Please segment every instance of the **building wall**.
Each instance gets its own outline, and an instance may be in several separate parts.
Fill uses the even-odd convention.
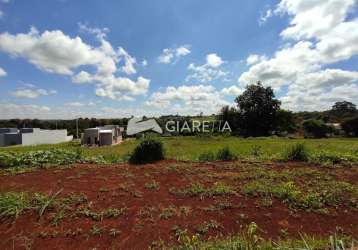
[[[34,128],[33,133],[27,133],[21,134],[22,138],[22,145],[25,146],[29,145],[50,144],[54,144],[71,141],[73,139],[72,136],[67,136],[67,130],[45,130],[35,129]]]
[[[113,137],[112,133],[100,133],[100,146],[111,145],[113,144]]]
[[[98,142],[99,142],[99,129],[95,128],[96,129],[85,129],[82,140],[82,144],[88,145],[92,145],[96,144],[96,137]]]
[[[17,133],[7,133],[5,134],[0,134],[0,146],[5,146],[20,145],[22,141],[21,139],[21,135]]]

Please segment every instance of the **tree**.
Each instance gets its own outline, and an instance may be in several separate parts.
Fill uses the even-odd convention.
[[[332,111],[335,112],[340,113],[338,112],[347,113],[353,113],[357,111],[356,106],[356,105],[350,102],[344,101],[340,102],[336,102],[332,107]]]
[[[239,118],[239,125],[241,132],[244,136],[266,136],[270,134],[275,127],[276,121],[275,123],[277,111],[280,109],[281,102],[275,98],[274,92],[271,87],[263,87],[260,81],[256,84],[250,85],[246,87],[246,89],[242,95],[238,96],[235,100],[238,106]]]
[[[353,118],[349,119],[342,123],[342,128],[348,136],[353,136],[358,137],[358,117]]]
[[[293,112],[281,109],[277,111],[276,116],[276,125],[275,129],[278,133],[282,134],[283,133],[291,133],[295,132],[297,128],[294,114],[293,113]]]
[[[311,136],[317,138],[321,138],[326,137],[327,133],[328,133],[331,131],[330,127],[326,125],[323,121],[311,119],[309,120],[304,121],[302,125],[305,132],[306,136]]]
[[[219,114],[219,120],[221,120],[223,122],[228,122],[232,131],[235,133],[237,131],[238,127],[238,114],[237,110],[233,107],[228,106],[224,106],[221,110]]]

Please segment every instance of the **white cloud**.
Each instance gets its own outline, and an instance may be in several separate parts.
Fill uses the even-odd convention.
[[[148,65],[147,59],[146,61],[145,58],[142,62],[142,66],[145,67]]]
[[[285,38],[293,38],[297,39],[304,38],[311,38],[320,37],[338,26],[342,24],[351,8],[356,4],[357,0],[316,0],[312,1],[302,0],[281,0],[277,7],[276,12],[282,14],[286,13],[293,17],[291,20],[289,27],[282,31],[281,35]]]
[[[255,64],[259,62],[267,59],[266,56],[260,56],[256,54],[251,54],[251,56],[250,54],[246,60],[246,64],[248,65],[252,65]]]
[[[216,68],[220,66],[224,63],[222,59],[217,54],[213,53],[212,54],[208,54],[206,58],[207,64],[209,66],[213,68]]]
[[[9,119],[18,118],[22,119],[27,118],[45,118],[51,115],[51,110],[49,107],[45,106],[40,106],[32,104],[27,104],[23,105],[11,103],[0,103],[0,119]]]
[[[37,98],[41,96],[45,96],[52,95],[56,94],[58,92],[56,90],[52,90],[38,89],[31,87],[28,84],[29,88],[20,88],[13,92],[11,92],[11,95],[15,96],[17,98],[24,98],[33,99]]]
[[[90,28],[81,24],[79,29],[85,32],[95,34],[100,43],[100,47],[94,47],[87,44],[79,37],[72,38],[66,35],[61,30],[50,31],[46,31],[41,34],[34,28],[27,34],[22,33],[15,35],[4,33],[0,34],[0,50],[16,57],[24,57],[39,68],[45,71],[59,74],[70,75],[74,83],[96,83],[96,92],[98,96],[107,97],[112,99],[125,100],[133,99],[133,96],[146,93],[149,86],[149,81],[143,77],[139,77],[140,80],[135,82],[126,77],[118,77],[114,74],[121,72],[128,75],[136,73],[135,65],[137,60],[121,47],[116,51],[107,40],[103,30],[94,28]],[[97,69],[94,74],[84,71],[77,73],[73,71],[81,66],[93,66]]]
[[[80,22],[78,23],[79,29],[79,31],[83,33],[86,33],[95,35],[99,40],[105,39],[107,35],[107,34],[110,30],[108,28],[104,28],[90,27],[87,25]]]
[[[281,0],[276,9],[274,14],[289,14],[292,18],[289,27],[282,31],[281,36],[285,39],[294,39],[296,43],[287,45],[282,49],[278,50],[271,58],[262,58],[258,55],[250,56],[246,62],[251,66],[248,71],[243,73],[239,79],[241,86],[254,83],[260,80],[265,84],[272,86],[276,89],[280,89],[283,85],[288,85],[288,93],[282,98],[284,106],[296,110],[322,110],[332,105],[329,101],[344,99],[354,100],[351,95],[341,96],[344,86],[355,94],[358,79],[356,71],[346,71],[338,69],[326,69],[330,64],[349,59],[358,54],[358,19],[346,20],[347,16],[357,1],[351,0],[316,0],[312,1],[298,0]]]
[[[213,53],[214,54],[208,54],[206,57],[206,62],[205,64],[196,66],[196,65],[192,63],[188,66],[188,71],[189,69],[192,73],[191,74],[187,76],[186,80],[187,82],[193,80],[199,81],[201,83],[206,83],[227,76],[229,73],[221,69],[220,67],[224,62],[217,54]]]
[[[125,100],[130,101],[134,100],[132,96],[127,95],[124,93],[131,93],[133,96],[146,94],[150,84],[150,80],[142,77],[138,77],[137,81],[133,81],[128,78],[110,76],[110,77],[101,80],[102,84],[98,85],[96,91],[96,95],[102,97],[107,97],[114,100]]]
[[[180,58],[187,55],[191,53],[190,48],[190,46],[186,45],[182,45],[182,46],[175,48],[169,48],[163,49],[162,54],[157,58],[158,63],[167,64],[174,62],[173,63],[177,62]]]
[[[153,93],[149,99],[146,104],[152,107],[164,109],[169,113],[194,114],[202,112],[209,114],[215,113],[219,111],[222,106],[230,104],[227,101],[223,100],[220,94],[213,86],[209,85],[185,85],[177,87],[170,86],[166,88],[164,92],[157,92]]]
[[[268,19],[272,17],[274,13],[273,12],[271,9],[268,9],[263,15],[262,13],[258,21],[258,22],[260,26],[264,25],[268,20]]]
[[[86,105],[86,104],[79,102],[71,102],[66,104],[69,106],[74,107],[76,108],[83,107]]]
[[[231,86],[227,88],[223,88],[220,93],[223,95],[232,96],[238,96],[242,94],[244,90],[241,88],[235,85]]]
[[[121,47],[120,47],[118,51],[118,56],[121,58],[123,58],[124,64],[125,65],[121,67],[122,71],[129,75],[131,74],[135,74],[136,72],[136,70],[134,66],[136,63],[136,59],[132,57]]]
[[[7,73],[4,69],[0,67],[0,77],[3,77],[7,75]]]

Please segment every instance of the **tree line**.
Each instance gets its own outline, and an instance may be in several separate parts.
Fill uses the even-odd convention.
[[[233,135],[248,137],[268,136],[272,135],[285,136],[291,134],[297,134],[317,138],[332,135],[358,136],[358,111],[355,104],[345,101],[335,103],[330,110],[321,112],[317,111],[311,112],[294,112],[287,110],[281,109],[281,102],[275,98],[274,92],[271,87],[265,87],[259,82],[255,84],[248,85],[243,93],[235,98],[235,107],[226,106],[222,108],[219,114],[206,117],[201,115],[197,116],[184,116],[176,115],[162,116],[156,119],[163,128],[168,120],[178,121],[181,125],[194,119],[214,119],[229,122]],[[76,135],[77,127],[80,135],[84,129],[112,124],[126,127],[130,118],[110,119],[82,118],[69,120],[50,120],[28,119],[20,119],[0,120],[0,127],[5,127],[53,129],[67,129],[70,135]],[[196,133],[185,132],[181,133],[177,133],[174,135],[195,135]],[[337,128],[336,123],[340,123]]]
[[[342,131],[348,136],[358,136],[358,112],[355,104],[345,101],[335,103],[330,110],[322,112],[301,112],[295,113],[281,108],[281,102],[277,100],[271,87],[265,87],[259,82],[256,84],[248,85],[245,91],[235,99],[236,107],[231,107],[227,106],[223,107],[219,115],[220,119],[229,121],[234,134],[246,137],[251,136],[255,137],[259,136],[280,135],[285,135],[293,133],[301,133],[308,137],[314,137],[318,138],[333,135],[342,135]]]

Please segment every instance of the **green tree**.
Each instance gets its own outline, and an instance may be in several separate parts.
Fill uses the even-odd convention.
[[[282,134],[283,133],[292,133],[296,131],[297,129],[295,117],[293,113],[293,112],[281,109],[277,111],[276,116],[276,125],[275,129],[278,133]]]
[[[276,116],[277,112],[280,108],[281,102],[276,99],[272,87],[264,87],[259,81],[257,84],[253,84],[246,87],[246,89],[242,95],[238,96],[235,100],[238,106],[239,118],[239,125],[241,133],[245,136],[267,136],[274,130],[276,122]]]
[[[327,133],[328,133],[331,131],[330,127],[326,125],[323,121],[319,120],[310,119],[303,122],[302,126],[304,130],[306,136],[318,138],[321,138],[326,137]]]
[[[353,136],[358,137],[358,116],[347,120],[342,123],[342,128],[348,136]]]

